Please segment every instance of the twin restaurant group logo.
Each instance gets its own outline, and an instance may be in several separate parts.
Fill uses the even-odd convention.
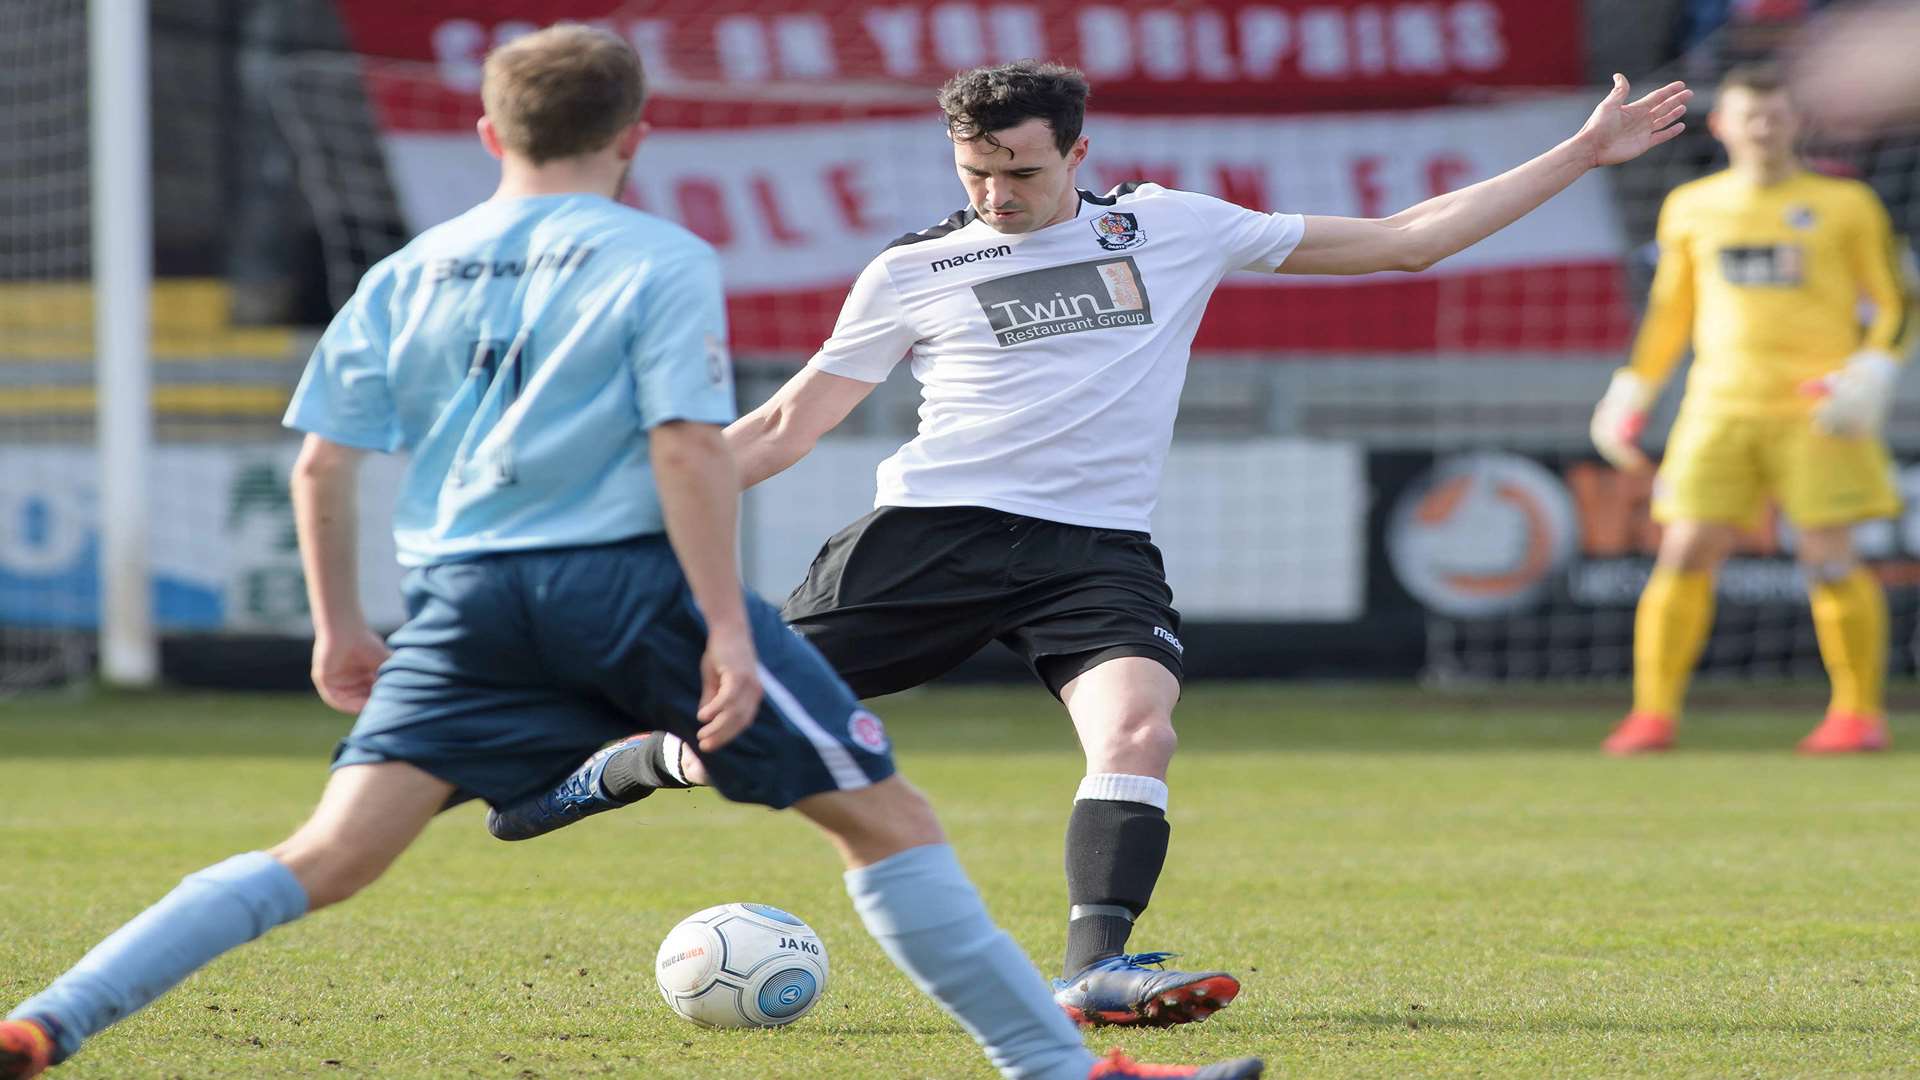
[[[1134,259],[1123,256],[1023,272],[975,284],[972,289],[1002,347],[1053,336],[1114,327],[1152,324],[1150,300]]]

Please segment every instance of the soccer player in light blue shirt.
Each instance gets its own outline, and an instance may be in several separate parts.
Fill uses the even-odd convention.
[[[490,552],[600,544],[663,531],[664,524],[649,464],[649,429],[673,420],[725,425],[735,415],[717,256],[708,245],[680,227],[594,194],[572,192],[494,199],[430,230],[372,269],[326,332],[287,412],[288,425],[346,447],[410,455],[394,515],[401,563],[413,567]]]
[[[568,24],[516,39],[486,60],[480,138],[502,162],[502,185],[489,202],[427,233],[372,270],[321,340],[286,418],[307,433],[292,490],[316,632],[312,677],[324,701],[356,716],[313,817],[284,842],[195,872],[0,1023],[0,1080],[34,1076],[226,951],[357,891],[381,875],[441,808],[473,796],[499,806],[550,787],[597,747],[643,728],[671,730],[694,746],[714,786],[731,799],[798,810],[821,826],[845,858],[847,888],[866,926],[896,963],[969,1030],[1004,1076],[1041,1080],[1120,1080],[1148,1075],[1237,1080],[1260,1075],[1257,1060],[1145,1072],[1120,1055],[1096,1063],[1024,954],[988,917],[924,799],[894,772],[884,728],[770,606],[740,589],[734,553],[739,482],[720,427],[733,417],[717,257],[684,230],[612,202],[644,133],[640,60],[617,35]],[[410,618],[387,642],[372,632],[357,604],[354,471],[365,451],[406,452],[410,464],[394,518]]]

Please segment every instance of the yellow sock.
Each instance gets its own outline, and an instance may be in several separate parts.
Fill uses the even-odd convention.
[[[1714,610],[1713,577],[1706,571],[1677,571],[1656,567],[1639,599],[1634,628],[1634,712],[1650,712],[1677,719],[1684,694],[1705,643]]]
[[[1832,684],[1831,711],[1879,715],[1883,712],[1883,689],[1888,647],[1888,616],[1884,592],[1878,580],[1865,568],[1859,567],[1837,581],[1815,583],[1810,590],[1817,641]]]

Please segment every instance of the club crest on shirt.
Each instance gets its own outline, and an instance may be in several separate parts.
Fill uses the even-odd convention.
[[[1817,220],[1811,207],[1802,204],[1789,207],[1785,213],[1785,221],[1792,228],[1799,230],[1811,229]]]
[[[729,382],[731,374],[730,354],[726,342],[716,335],[708,334],[705,339],[705,347],[708,378],[714,386],[723,386]]]
[[[883,724],[877,716],[867,710],[859,709],[854,712],[850,718],[848,728],[850,738],[857,745],[875,754],[887,752],[889,744]]]
[[[1115,251],[1133,248],[1145,242],[1146,238],[1134,214],[1115,211],[1108,211],[1092,219],[1091,225],[1100,246],[1106,250]]]

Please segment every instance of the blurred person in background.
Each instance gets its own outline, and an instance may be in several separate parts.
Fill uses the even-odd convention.
[[[1744,62],[1757,62],[1776,54],[1789,43],[1807,18],[1826,4],[1828,0],[1687,0],[1683,7],[1679,39],[1680,50],[1687,55],[1690,74],[1703,74],[1702,68],[1721,70]],[[1598,5],[1610,10],[1617,5]]]
[[[1812,24],[1790,64],[1794,95],[1812,121],[1835,135],[1858,135],[1882,128],[1920,128],[1920,62],[1916,62],[1916,50],[1920,50],[1920,4],[1910,0],[1883,1],[1840,8]]]
[[[1810,173],[1796,155],[1797,117],[1778,68],[1755,64],[1730,70],[1721,85],[1708,126],[1729,154],[1728,169],[1677,187],[1665,200],[1658,226],[1659,262],[1646,315],[1627,367],[1617,372],[1594,413],[1590,432],[1600,454],[1620,469],[1642,473],[1652,466],[1637,445],[1649,408],[1691,340],[1695,362],[1655,485],[1654,517],[1665,526],[1655,567],[1638,604],[1634,634],[1634,690],[1632,710],[1603,744],[1610,754],[1634,754],[1671,748],[1686,689],[1707,638],[1713,615],[1715,579],[1741,528],[1757,525],[1769,500],[1777,502],[1798,533],[1797,555],[1808,586],[1821,654],[1833,686],[1826,720],[1799,744],[1808,754],[1881,750],[1889,742],[1882,706],[1889,623],[1883,589],[1853,550],[1852,527],[1863,521],[1895,515],[1900,507],[1881,431],[1914,320],[1887,210],[1866,184]],[[1873,302],[1874,318],[1863,330],[1858,313],[1863,296]]]

